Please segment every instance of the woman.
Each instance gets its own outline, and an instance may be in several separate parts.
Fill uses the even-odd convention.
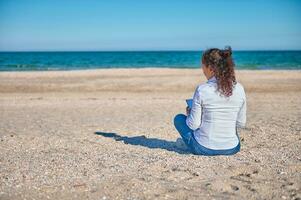
[[[244,127],[246,122],[246,99],[244,89],[242,85],[236,81],[234,70],[234,63],[232,57],[232,52],[231,47],[227,47],[223,50],[215,48],[209,49],[202,54],[202,70],[208,81],[205,83],[198,85],[194,94],[192,108],[186,108],[187,117],[183,114],[178,114],[174,119],[174,124],[185,143],[194,154],[213,156],[214,155],[232,155],[240,151],[240,140],[237,131],[237,127]]]

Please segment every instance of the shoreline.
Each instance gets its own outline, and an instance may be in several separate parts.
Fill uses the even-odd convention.
[[[85,69],[63,70],[52,70],[48,71],[44,70],[39,71],[0,71],[0,76],[11,75],[23,75],[21,74],[28,75],[59,75],[60,73],[63,75],[78,75],[76,74],[83,75],[90,75],[102,73],[106,73],[115,72],[119,73],[126,72],[139,72],[137,73],[142,72],[144,71],[157,73],[155,72],[167,72],[188,71],[196,71],[202,73],[202,69],[200,68],[169,68],[151,67],[148,67],[144,68],[113,68],[91,69]],[[256,73],[260,72],[267,73],[279,73],[283,72],[294,73],[301,73],[301,69],[268,69],[235,69],[235,72],[245,72]]]
[[[0,75],[2,73],[24,73],[39,72],[43,73],[48,72],[93,72],[111,70],[151,70],[149,69],[158,70],[200,70],[201,68],[178,67],[179,68],[175,67],[114,67],[110,68],[105,68],[81,69],[66,69],[58,70],[60,69],[48,70],[24,70],[16,71],[18,70],[6,71],[0,71]],[[285,71],[297,71],[297,72],[301,71],[301,69],[294,69],[290,68],[286,69],[261,69],[252,69],[248,68],[244,69],[236,69],[235,67],[235,71],[280,71],[278,72]]]

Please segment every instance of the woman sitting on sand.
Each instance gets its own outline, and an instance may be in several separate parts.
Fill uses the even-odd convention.
[[[193,98],[192,108],[187,107],[186,110],[187,117],[183,114],[178,114],[174,119],[174,124],[185,143],[194,154],[213,156],[214,155],[231,155],[240,151],[240,140],[237,131],[237,127],[244,127],[246,122],[246,99],[244,89],[242,85],[236,81],[234,70],[234,63],[232,57],[232,52],[231,47],[227,47],[226,49],[222,50],[215,48],[210,49],[204,52],[202,58],[202,70],[208,81],[197,86]]]

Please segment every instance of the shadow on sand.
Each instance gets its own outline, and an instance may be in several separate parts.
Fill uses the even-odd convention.
[[[101,135],[100,136],[112,138],[116,141],[122,141],[126,144],[143,146],[151,149],[155,149],[157,148],[164,149],[164,150],[176,152],[180,154],[192,154],[186,149],[180,148],[176,146],[176,142],[163,140],[162,139],[152,138],[146,138],[144,135],[140,136],[129,137],[125,136],[118,135],[117,133],[111,133],[101,132],[99,131],[94,133],[97,135]]]

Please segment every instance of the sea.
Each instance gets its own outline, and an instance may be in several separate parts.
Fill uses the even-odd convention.
[[[0,71],[41,71],[64,70],[102,69],[105,68],[147,68],[152,67],[157,68],[199,68],[202,52],[200,51],[110,51],[93,51],[89,52],[85,51],[86,52],[0,52]],[[262,70],[301,70],[301,51],[234,51],[233,54],[234,61],[237,69]]]

